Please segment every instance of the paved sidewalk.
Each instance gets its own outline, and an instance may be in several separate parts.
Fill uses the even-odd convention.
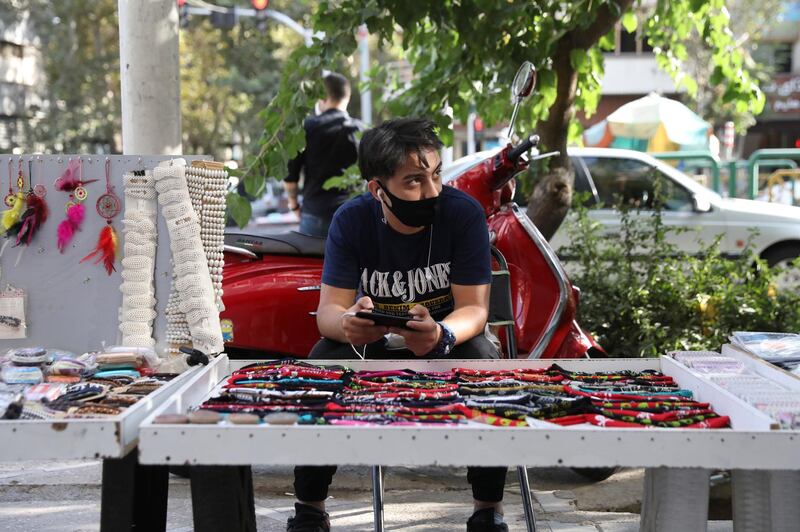
[[[54,532],[99,530],[101,466],[99,462],[61,462],[0,463],[0,532],[27,530]],[[529,474],[534,492],[538,529],[547,532],[632,532],[638,530],[642,477],[642,470],[624,470],[602,483],[590,483],[568,469],[530,469]],[[471,496],[464,469],[418,468],[389,468],[385,480],[385,522],[387,531],[463,531],[471,509]],[[369,468],[345,467],[335,478],[328,504],[334,530],[372,531],[372,513]],[[254,469],[258,531],[284,531],[286,519],[293,513],[291,468],[259,467]],[[192,531],[189,481],[171,475],[168,526],[171,532]],[[525,531],[525,524],[515,471],[511,471],[508,478],[505,502],[506,519],[511,531]],[[731,521],[710,521],[709,531],[732,531]]]

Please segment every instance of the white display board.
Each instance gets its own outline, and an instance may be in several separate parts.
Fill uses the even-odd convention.
[[[787,371],[760,358],[741,347],[733,344],[723,344],[721,351],[721,355],[733,358],[744,364],[746,368],[754,373],[779,384],[789,390],[800,392],[800,375]]]
[[[26,310],[27,339],[0,340],[0,349],[29,346],[55,347],[79,353],[100,348],[102,341],[111,346],[119,341],[118,312],[122,299],[120,287],[121,256],[117,258],[116,269],[109,277],[101,264],[79,261],[95,248],[100,231],[107,223],[96,211],[96,201],[106,191],[105,162],[109,158],[111,166],[110,180],[116,194],[124,203],[123,174],[134,170],[153,169],[158,163],[175,158],[169,156],[25,155],[0,155],[0,195],[5,196],[8,190],[8,160],[12,162],[12,186],[15,193],[18,162],[22,158],[26,191],[30,179],[28,161],[32,161],[33,183],[45,185],[49,217],[29,246],[13,247],[13,242],[7,246],[0,260],[0,291],[8,284],[25,290],[27,298]],[[66,169],[70,159],[79,158],[83,161],[83,181],[98,180],[85,186],[89,196],[85,201],[86,217],[81,229],[63,253],[57,249],[57,227],[65,217],[65,207],[70,194],[55,190],[54,182]],[[160,351],[165,347],[164,336],[166,325],[163,314],[169,294],[171,272],[169,238],[163,218],[159,215],[155,283],[158,316],[154,325],[154,334]],[[124,239],[122,234],[124,206],[113,222],[120,240],[120,255]],[[210,159],[209,157],[181,156],[188,164],[197,159]],[[0,246],[6,240],[0,237]]]
[[[772,421],[725,391],[705,387],[684,368],[668,359],[529,360],[473,360],[313,361],[320,364],[346,364],[353,369],[377,370],[407,368],[423,371],[441,371],[456,367],[498,369],[522,367],[543,368],[555,362],[568,370],[591,372],[627,369],[631,370],[658,369],[674,377],[681,386],[693,387],[700,401],[711,399],[713,407],[731,416],[733,429],[604,428],[582,426],[565,427],[544,423],[536,427],[503,428],[480,425],[413,427],[369,426],[354,427],[332,426],[230,425],[170,425],[152,423],[159,414],[183,414],[206,399],[231,372],[254,361],[230,361],[223,355],[192,378],[144,422],[140,429],[140,462],[147,464],[258,464],[281,465],[303,464],[402,465],[461,466],[479,464],[487,466],[518,465],[541,467],[607,467],[612,466],[765,469],[800,469],[800,432],[769,430]]]

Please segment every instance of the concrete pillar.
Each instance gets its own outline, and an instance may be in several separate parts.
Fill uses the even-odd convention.
[[[442,167],[446,168],[453,163],[454,157],[454,150],[453,146],[446,146],[442,148],[441,157]],[[455,144],[454,126],[453,115],[454,111],[452,107],[447,103],[445,109],[445,114],[449,116],[451,120],[451,129],[453,144]]]
[[[360,81],[362,84],[362,89],[360,93],[361,109],[361,120],[368,126],[372,126],[372,101],[371,90],[363,87],[369,80],[368,71],[370,67],[369,41],[368,36],[368,30],[366,25],[361,25],[358,30],[359,70]]]
[[[475,123],[477,116],[476,110],[472,109],[469,113],[467,121],[467,149],[466,154],[471,155],[475,153],[475,146],[476,142],[475,135]]]
[[[177,155],[182,153],[181,132],[179,49],[179,28],[177,3],[173,0],[118,0],[120,48],[122,126],[123,154]]]

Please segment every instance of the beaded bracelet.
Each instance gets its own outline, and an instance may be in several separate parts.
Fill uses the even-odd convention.
[[[0,315],[0,324],[2,324],[13,328],[17,328],[21,325],[22,321],[21,319],[13,316],[4,315]]]

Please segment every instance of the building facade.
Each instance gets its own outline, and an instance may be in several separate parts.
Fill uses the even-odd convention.
[[[22,14],[20,18],[15,24],[5,25],[0,21],[0,153],[10,153],[20,146],[27,144],[28,126],[35,117],[38,109],[42,108],[42,90],[45,80],[40,53],[26,15]]]

